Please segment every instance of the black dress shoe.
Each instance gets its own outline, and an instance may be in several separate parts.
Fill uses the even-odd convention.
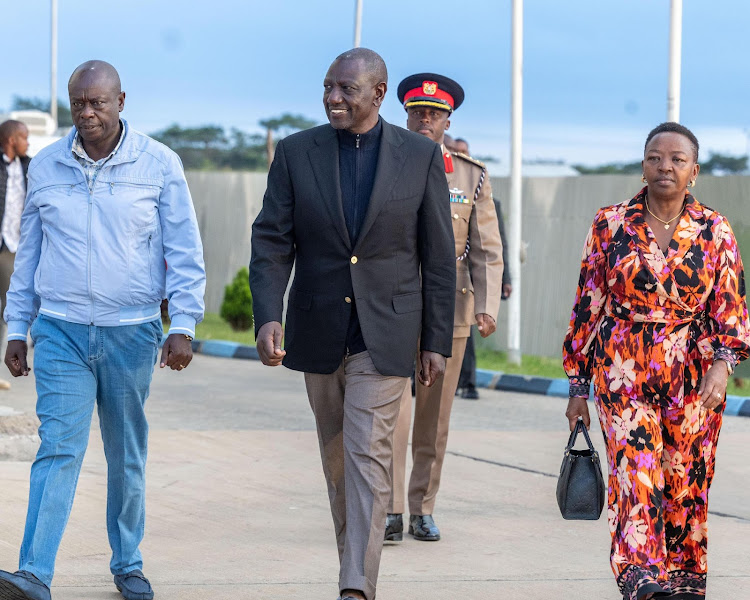
[[[440,541],[440,532],[431,515],[410,515],[409,534],[413,535],[415,540],[422,541]]]
[[[403,521],[402,514],[387,514],[384,541],[403,541]]]
[[[462,390],[461,398],[469,400],[478,400],[480,397],[478,392],[476,388],[472,386],[473,387],[467,387]]]

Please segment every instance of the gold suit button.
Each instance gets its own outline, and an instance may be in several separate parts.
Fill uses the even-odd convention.
[[[453,219],[455,220],[459,219],[459,215],[457,213],[453,215]]]
[[[467,292],[467,288],[462,288],[461,292],[462,294],[466,294]]]
[[[352,302],[351,298],[347,296],[347,297],[344,298],[345,302],[350,304]]]
[[[359,259],[355,256],[352,256],[351,259],[351,263],[353,264],[357,264],[358,260]]]

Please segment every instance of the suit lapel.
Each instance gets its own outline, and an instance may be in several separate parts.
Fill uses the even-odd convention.
[[[317,145],[309,150],[308,154],[318,189],[334,226],[347,248],[351,249],[351,244],[344,216],[340,184],[339,161],[339,145],[336,130],[331,127],[323,130],[316,140]]]
[[[395,127],[383,120],[382,125],[383,129],[381,139],[375,179],[365,218],[358,239],[357,246],[360,246],[362,241],[366,236],[384,205],[391,195],[405,162],[405,152],[402,147],[403,139]]]

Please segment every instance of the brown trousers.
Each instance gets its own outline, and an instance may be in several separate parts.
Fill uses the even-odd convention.
[[[447,359],[445,375],[430,388],[426,388],[417,381],[412,444],[413,465],[410,478],[408,494],[409,512],[413,515],[433,515],[447,443],[451,410],[457,386],[467,342],[467,337],[454,337],[451,357]],[[410,386],[406,385],[402,393],[399,416],[393,438],[392,495],[390,513],[403,514],[404,510],[406,459],[408,441],[412,415],[412,399]]]
[[[341,591],[349,589],[362,591],[368,600],[374,600],[385,528],[385,523],[390,495],[390,467],[392,460],[392,438],[399,410],[399,401],[407,378],[379,375],[367,351],[346,358],[337,371],[329,375],[305,373],[305,382],[310,403],[315,416],[323,468],[326,480],[338,547],[340,566],[339,586]]]

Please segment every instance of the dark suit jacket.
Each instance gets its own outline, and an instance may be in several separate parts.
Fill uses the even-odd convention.
[[[422,349],[451,356],[456,271],[448,189],[440,147],[427,138],[384,122],[375,181],[366,216],[355,247],[349,239],[343,212],[339,180],[338,135],[329,124],[292,135],[279,142],[270,172],[262,209],[253,226],[250,282],[253,298],[256,331],[267,322],[283,320],[283,298],[293,264],[295,271],[286,318],[285,367],[306,372],[333,373],[340,365],[346,351],[346,336],[354,298],[365,343],[376,367],[382,375],[410,376],[420,333]]]
[[[8,176],[7,171],[7,166],[2,158],[2,151],[0,148],[0,224],[4,215],[7,189],[7,180]],[[24,181],[25,183],[29,165],[31,158],[29,157],[21,157],[20,160],[24,176]]]
[[[500,201],[494,198],[493,198],[498,220],[499,230],[503,247],[502,254],[504,269],[502,279],[502,285],[511,284],[511,279],[508,258],[508,247],[505,230],[503,214]]]

